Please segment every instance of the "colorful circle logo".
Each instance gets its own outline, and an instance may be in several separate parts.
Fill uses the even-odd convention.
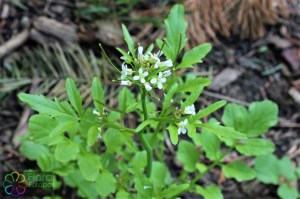
[[[15,197],[19,196],[25,193],[28,183],[24,175],[15,171],[11,173],[6,175],[5,176],[5,177],[2,185],[6,194]]]

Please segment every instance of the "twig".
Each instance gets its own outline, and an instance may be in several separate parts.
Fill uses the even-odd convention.
[[[219,99],[227,100],[227,101],[243,105],[249,107],[250,105],[250,103],[246,102],[230,97],[215,93],[208,91],[203,91],[203,94],[207,96]]]

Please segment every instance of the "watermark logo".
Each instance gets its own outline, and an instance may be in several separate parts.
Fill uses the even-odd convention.
[[[13,172],[5,175],[2,185],[6,194],[11,196],[13,197],[17,197],[24,194],[28,185],[25,175],[19,173],[15,171]]]

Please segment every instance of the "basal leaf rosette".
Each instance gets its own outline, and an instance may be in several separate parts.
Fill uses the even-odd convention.
[[[11,173],[6,175],[5,177],[2,185],[6,194],[15,197],[19,196],[25,193],[28,183],[24,175],[17,172],[13,172]]]

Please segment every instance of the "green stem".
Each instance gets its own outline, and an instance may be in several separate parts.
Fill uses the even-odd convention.
[[[147,153],[147,159],[146,174],[148,178],[151,176],[152,167],[153,157],[153,152],[151,147],[145,138],[142,132],[139,132],[138,135],[139,138],[143,147],[144,147]],[[144,120],[148,119],[148,116],[146,102],[146,93],[145,89],[141,89],[142,95],[142,105],[144,117]]]

